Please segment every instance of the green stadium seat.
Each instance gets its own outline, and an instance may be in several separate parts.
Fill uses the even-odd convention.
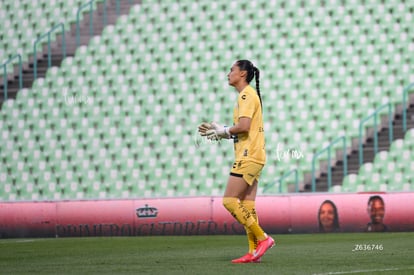
[[[348,174],[344,179],[342,185],[342,191],[345,192],[355,192],[359,183],[358,180],[358,175],[354,174]]]

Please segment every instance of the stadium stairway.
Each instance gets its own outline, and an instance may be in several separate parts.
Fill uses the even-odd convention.
[[[94,35],[101,34],[104,28],[104,2],[98,2],[96,8],[92,12],[93,34],[90,33],[90,24],[89,7],[84,8],[84,15],[79,24],[80,35],[79,46],[86,45]],[[120,1],[119,11],[116,6],[116,0],[108,0],[107,3],[106,25],[110,25],[115,23],[119,16],[128,14],[131,6],[141,3],[141,0]],[[62,47],[63,35],[58,34],[55,41],[51,41],[51,67],[60,66],[64,58],[62,51]],[[30,56],[29,61],[22,64],[22,88],[28,88],[32,87],[34,80],[34,57]],[[65,32],[66,50],[66,57],[74,56],[77,48],[76,34],[77,22],[71,24],[70,29]],[[47,43],[43,43],[41,51],[38,55],[37,64],[37,78],[44,78],[48,69],[48,48]],[[19,76],[18,65],[15,65],[12,74],[8,76],[8,98],[15,99],[19,89]],[[4,101],[4,88],[3,79],[1,76],[0,81],[0,110]]]
[[[356,138],[353,143],[354,145],[350,154],[347,155],[347,172],[344,176],[343,169],[342,152],[337,150],[335,162],[331,167],[331,172],[332,186],[338,185],[342,185],[345,176],[351,174],[357,174],[361,166],[359,163],[358,140]],[[389,140],[388,116],[383,116],[380,123],[383,127],[378,132],[378,148],[377,153],[383,151],[388,151],[392,143]],[[403,126],[403,106],[401,104],[395,106],[395,112],[393,116],[393,129],[393,141],[403,138],[405,134]],[[363,164],[373,161],[376,155],[374,148],[374,131],[372,127],[367,129],[366,141],[363,145]],[[329,190],[328,181],[328,168],[321,170],[320,176],[316,178],[316,192],[326,192]],[[407,130],[414,128],[414,94],[411,94],[408,102],[407,111]],[[303,192],[312,192],[312,184],[311,180],[307,180],[304,184]],[[327,167],[326,161],[324,161],[321,167]],[[290,189],[295,188],[292,185]]]

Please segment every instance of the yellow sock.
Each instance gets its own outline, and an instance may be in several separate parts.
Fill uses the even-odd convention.
[[[266,236],[262,228],[258,224],[255,219],[252,215],[240,202],[238,198],[232,197],[223,197],[223,205],[238,222],[247,227],[258,240],[265,240]]]
[[[256,221],[249,226],[249,230],[253,233],[258,241],[262,241],[266,239],[267,237],[267,236],[263,230]]]
[[[246,232],[248,243],[248,252],[252,254],[255,250],[257,246],[257,240],[255,236],[250,230],[247,226],[244,227]]]
[[[255,250],[257,246],[257,239],[256,237],[247,226],[243,227],[245,228],[248,240],[249,252],[249,253],[253,253]],[[255,201],[249,200],[244,200],[240,202],[251,214],[254,218],[257,223],[258,223],[258,218],[255,209]]]

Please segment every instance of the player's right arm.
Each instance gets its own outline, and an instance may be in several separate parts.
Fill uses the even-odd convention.
[[[248,133],[250,129],[251,122],[251,118],[247,117],[240,117],[238,123],[231,127],[230,127],[228,131],[229,131],[230,135],[234,135]]]

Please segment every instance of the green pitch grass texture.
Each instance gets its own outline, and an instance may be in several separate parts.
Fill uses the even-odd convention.
[[[246,253],[247,244],[245,236],[202,236],[164,237],[63,238],[51,239],[0,239],[0,274],[261,274],[414,274],[414,233],[345,233],[339,234],[275,235],[276,245],[262,259],[261,264],[232,264],[230,260]]]

